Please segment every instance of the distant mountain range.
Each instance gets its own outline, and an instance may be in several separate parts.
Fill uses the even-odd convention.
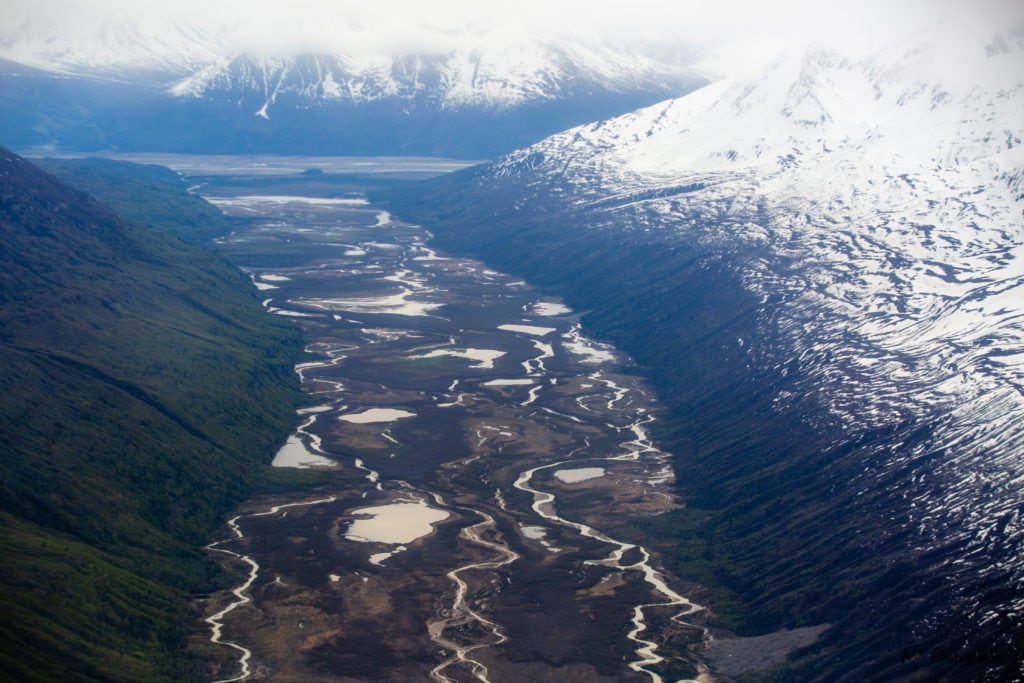
[[[748,635],[819,623],[835,624],[824,643],[794,664],[795,680],[1017,680],[1024,655],[1024,328],[1024,31],[965,22],[944,23],[869,55],[854,57],[821,45],[786,54],[752,81],[715,83],[686,97],[556,135],[493,163],[385,196],[395,213],[427,225],[444,247],[471,253],[561,292],[595,330],[632,354],[674,409],[677,477],[692,506],[686,514],[657,522],[664,536],[678,538],[680,574],[705,578],[719,595],[720,620]]]
[[[113,150],[221,153],[272,152],[299,154],[413,154],[487,159],[576,124],[622,113],[688,92],[706,82],[678,60],[657,59],[632,50],[579,42],[536,39],[525,43],[458,48],[438,53],[360,57],[341,50],[298,54],[240,51],[223,46],[203,31],[181,25],[155,42],[128,26],[116,26],[80,42],[69,41],[33,25],[10,31],[0,44],[0,140],[19,148],[40,147],[79,151]]]

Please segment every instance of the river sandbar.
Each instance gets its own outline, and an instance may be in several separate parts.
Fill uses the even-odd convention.
[[[516,332],[538,336],[546,336],[546,335],[556,331],[556,328],[519,324],[503,324],[498,326],[498,329],[509,331]]]
[[[339,419],[345,421],[352,423],[361,424],[388,422],[410,417],[414,417],[416,413],[400,409],[382,408],[371,408],[359,413],[351,413],[339,416]]]
[[[410,356],[411,359],[423,359],[450,356],[475,361],[472,367],[480,369],[494,369],[494,361],[507,354],[506,352],[497,350],[468,348],[469,349],[437,349],[425,354]]]

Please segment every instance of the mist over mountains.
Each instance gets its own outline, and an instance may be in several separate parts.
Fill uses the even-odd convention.
[[[707,81],[685,64],[694,54],[686,48],[652,56],[637,48],[615,47],[597,42],[537,36],[516,44],[482,39],[471,44],[395,54],[359,53],[339,39],[331,45],[281,47],[279,52],[227,44],[200,28],[178,23],[152,41],[133,26],[114,24],[82,43],[41,38],[32,26],[5,36],[0,51],[0,84],[5,94],[0,105],[0,138],[17,147],[86,151],[151,151],[208,153],[405,154],[487,159],[573,125],[614,115],[688,92]]]

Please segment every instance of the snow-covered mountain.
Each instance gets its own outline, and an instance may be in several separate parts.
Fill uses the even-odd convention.
[[[795,325],[784,328],[792,351],[831,404],[835,415],[852,429],[874,429],[938,409],[966,413],[966,404],[998,395],[1024,412],[1024,72],[1024,37],[997,34],[961,50],[959,38],[896,45],[863,60],[851,60],[820,45],[780,58],[754,83],[719,82],[688,96],[605,122],[573,129],[507,157],[493,168],[495,174],[559,175],[571,184],[573,200],[599,214],[630,213],[632,230],[667,230],[682,238],[759,247],[763,258],[748,264],[747,285]]]
[[[1020,625],[1024,596],[1024,31],[963,20],[942,23],[869,54],[850,55],[819,45],[784,54],[753,81],[715,83],[687,96],[613,119],[568,130],[474,172],[467,191],[446,186],[448,206],[485,202],[462,225],[458,210],[436,211],[437,195],[397,201],[416,219],[441,221],[431,226],[450,247],[463,245],[537,277],[544,251],[558,248],[577,282],[586,276],[605,298],[636,285],[630,300],[646,317],[620,307],[620,321],[605,323],[610,335],[645,362],[662,361],[660,374],[690,377],[686,365],[739,365],[770,391],[768,430],[793,416],[811,438],[796,444],[788,433],[737,437],[714,462],[693,461],[705,473],[733,467],[720,491],[737,491],[749,480],[752,492],[774,491],[777,499],[765,505],[767,530],[738,531],[749,504],[728,500],[736,515],[720,534],[750,539],[780,533],[819,541],[778,563],[801,576],[764,578],[769,557],[747,578],[734,566],[723,569],[760,599],[777,598],[778,592],[754,593],[757,582],[808,582],[812,571],[853,572],[868,592],[890,590],[902,579],[914,582],[888,608],[911,623],[900,647],[909,652],[905,667],[966,665],[984,639],[993,665],[970,670],[1005,681],[1024,658]],[[725,297],[698,284],[705,274],[724,270],[741,283],[731,302],[753,301],[750,312],[702,306],[701,301]],[[728,420],[701,425],[693,443],[706,442],[708,428],[732,432],[745,420],[760,425],[761,413],[743,412],[746,398],[736,389]],[[643,268],[595,263],[609,244],[649,259]],[[601,297],[557,279],[581,309],[601,309]],[[672,311],[701,311],[678,340],[670,337]],[[941,644],[944,656],[920,656],[915,643]],[[774,444],[766,454],[749,445],[750,456],[728,450],[767,440]],[[820,541],[851,526],[863,536]],[[803,521],[795,531],[779,518],[781,509]],[[628,331],[629,324],[648,327],[659,342]],[[905,576],[888,576],[882,567],[914,566]],[[532,255],[513,255],[503,241],[527,246]],[[792,468],[792,487],[771,478]],[[713,412],[715,386],[700,394]],[[672,396],[681,412],[700,410]],[[824,529],[813,530],[813,518],[830,520]],[[808,618],[812,607],[787,618]]]
[[[644,92],[666,97],[691,88],[699,81],[690,70],[606,47],[536,41],[529,44],[499,46],[493,49],[462,49],[434,55],[373,56],[319,55],[255,58],[244,55],[223,56],[170,86],[169,92],[178,97],[236,100],[254,97],[262,102],[254,114],[267,117],[278,100],[289,98],[297,106],[324,106],[336,101],[357,104],[391,101],[443,109],[487,108],[510,109],[531,103],[591,96],[596,93],[621,94]]]
[[[680,62],[646,56],[643,51],[578,40],[531,37],[513,41],[465,40],[423,51],[361,52],[341,38],[321,41],[314,50],[296,51],[295,46],[242,46],[218,33],[180,21],[158,30],[125,20],[89,24],[73,29],[29,23],[14,25],[0,36],[0,63],[9,62],[0,73],[11,112],[0,124],[0,134],[8,144],[67,148],[212,152],[254,151],[329,154],[445,154],[474,158],[491,157],[581,122],[606,117],[691,91],[706,81]],[[96,92],[114,84],[120,89],[109,108],[67,91]],[[134,97],[123,98],[125,88],[134,88]]]

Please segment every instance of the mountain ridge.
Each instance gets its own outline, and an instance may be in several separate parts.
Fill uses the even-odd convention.
[[[0,138],[17,147],[88,151],[108,150],[213,153],[261,152],[348,155],[431,155],[473,159],[490,158],[576,124],[624,112],[689,91],[706,81],[675,54],[670,57],[652,57],[653,51],[577,40],[534,38],[512,43],[483,40],[450,48],[388,54],[363,54],[338,43],[310,48],[233,46],[216,35],[176,28],[149,45],[140,29],[127,29],[76,43],[38,28],[0,37],[0,57],[10,63],[0,74],[0,84],[9,95],[0,101]]]
[[[574,128],[476,169],[378,196],[397,215],[425,224],[447,250],[471,254],[552,289],[585,316],[590,328],[634,356],[672,408],[676,474],[690,511],[655,523],[666,538],[674,538],[679,572],[712,585],[723,622],[746,636],[825,622],[835,624],[822,643],[790,666],[794,680],[1014,680],[1024,656],[1020,626],[1023,526],[1019,486],[1024,470],[1024,313],[1024,213],[1020,193],[1023,94],[1018,37],[993,40],[993,32],[939,27],[865,56],[814,47],[786,58],[757,79],[717,84],[625,116]],[[968,56],[958,73],[932,68]]]
[[[472,48],[425,55],[412,54],[356,58],[352,55],[311,53],[293,56],[230,54],[220,56],[198,71],[174,83],[167,91],[176,97],[232,97],[232,93],[257,91],[265,96],[264,106],[255,114],[264,116],[278,94],[289,93],[309,105],[334,100],[365,102],[392,98],[411,101],[423,100],[441,108],[480,107],[511,108],[535,100],[555,99],[566,88],[627,92],[643,88],[668,95],[700,81],[690,69],[603,47],[539,41],[525,46],[486,49]]]

